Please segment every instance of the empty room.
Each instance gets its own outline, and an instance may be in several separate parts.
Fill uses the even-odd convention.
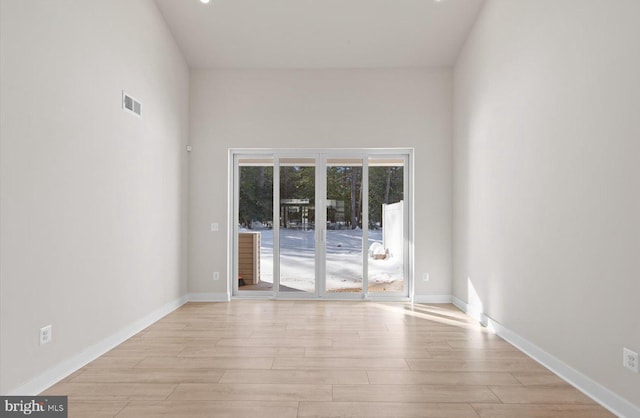
[[[79,417],[538,417],[640,417],[640,1],[627,0],[0,0],[0,415]]]

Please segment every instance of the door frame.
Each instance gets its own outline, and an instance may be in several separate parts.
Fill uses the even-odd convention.
[[[248,148],[229,148],[228,153],[228,205],[227,252],[228,258],[227,273],[227,287],[230,297],[241,299],[307,299],[410,301],[414,286],[414,197],[413,166],[414,148],[312,148],[289,149],[277,148],[264,149]],[[324,203],[326,196],[326,161],[330,158],[362,158],[363,170],[362,186],[363,200],[362,214],[363,234],[363,243],[368,243],[368,182],[368,162],[370,157],[386,157],[397,158],[402,156],[405,164],[403,173],[404,227],[404,249],[403,272],[406,285],[403,293],[368,292],[368,245],[363,245],[363,278],[362,291],[355,293],[326,292],[326,208]],[[316,224],[315,233],[315,292],[283,292],[279,291],[279,209],[279,175],[280,159],[289,157],[316,158],[315,173]],[[272,290],[266,291],[255,290],[245,291],[238,290],[238,265],[237,242],[239,221],[237,208],[239,204],[239,165],[237,161],[241,158],[254,158],[258,159],[273,158],[273,186],[273,251],[274,265]]]

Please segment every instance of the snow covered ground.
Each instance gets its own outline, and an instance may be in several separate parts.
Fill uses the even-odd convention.
[[[353,289],[362,287],[362,230],[327,230],[326,261],[326,291],[338,291],[342,289]],[[280,229],[280,281],[282,285],[304,291],[314,291],[315,261],[315,246],[314,231],[308,231],[289,229]],[[369,264],[369,286],[382,283],[386,284],[403,280],[403,259],[391,256],[385,259],[374,259],[367,255]],[[273,230],[261,230],[260,280],[264,282],[273,283]],[[369,230],[368,248],[375,242],[382,243],[382,230]]]

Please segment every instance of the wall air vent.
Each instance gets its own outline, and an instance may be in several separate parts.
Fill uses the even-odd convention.
[[[141,103],[137,100],[128,94],[124,91],[122,91],[122,109],[139,117],[141,117]]]

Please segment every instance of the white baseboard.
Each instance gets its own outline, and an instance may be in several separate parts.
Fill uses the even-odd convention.
[[[487,325],[488,317],[484,313],[482,307],[468,304],[457,297],[453,296],[452,301],[453,304],[472,318],[478,320],[482,324],[486,326]]]
[[[188,298],[189,302],[227,302],[231,300],[229,293],[189,293]]]
[[[510,343],[569,383],[617,416],[625,418],[640,417],[640,408],[573,368],[528,340],[522,337],[488,316],[477,307],[471,306],[454,296],[452,300],[453,304],[494,331],[499,336]]]
[[[54,366],[25,384],[9,391],[6,395],[13,396],[35,396],[115,347],[162,318],[181,306],[189,300],[184,296],[166,304],[121,330],[113,334],[96,344],[89,347],[80,353]]]
[[[452,295],[413,295],[413,303],[428,303],[437,304],[452,303]]]

